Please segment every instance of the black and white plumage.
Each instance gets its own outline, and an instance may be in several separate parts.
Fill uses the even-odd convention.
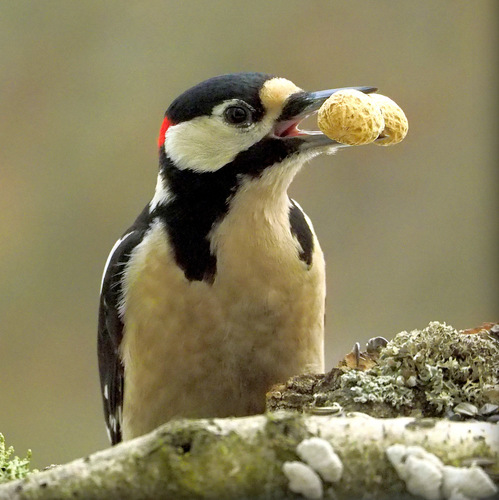
[[[239,73],[212,78],[185,92],[168,107],[159,140],[160,167],[154,196],[137,219],[115,245],[108,260],[102,281],[98,334],[99,369],[106,421],[112,444],[141,435],[171,418],[240,416],[263,412],[266,392],[272,385],[299,373],[323,371],[323,326],[325,291],[324,258],[310,222],[297,203],[289,199],[286,190],[303,163],[319,153],[332,151],[340,145],[321,134],[298,130],[298,122],[315,111],[334,90],[306,93],[285,79],[258,73]],[[375,89],[362,87],[366,93]]]

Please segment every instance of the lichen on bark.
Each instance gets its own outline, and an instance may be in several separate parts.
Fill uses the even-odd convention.
[[[468,403],[480,408],[487,404],[499,405],[499,346],[497,325],[477,330],[472,333],[459,332],[444,323],[431,322],[426,329],[399,333],[373,356],[368,353],[359,353],[369,361],[363,364],[368,369],[360,369],[345,360],[325,375],[306,375],[293,377],[287,383],[275,387],[268,393],[267,406],[269,411],[284,409],[315,412],[340,405],[343,412],[360,411],[378,417],[412,416],[439,417],[446,415],[461,403]],[[478,410],[476,417],[480,417]]]

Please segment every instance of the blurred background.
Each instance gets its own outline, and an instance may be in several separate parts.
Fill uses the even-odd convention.
[[[274,0],[105,2],[31,1],[0,2],[0,429],[19,454],[32,447],[35,467],[64,462],[107,446],[96,364],[96,320],[101,273],[111,246],[150,199],[155,185],[157,161],[156,139],[165,109],[178,94],[199,81],[218,74],[246,70],[268,72],[288,78],[306,90],[355,85],[374,85],[401,105],[410,120],[409,134],[403,143],[391,149],[365,145],[312,161],[295,180],[291,192],[312,218],[326,256],[328,293],[326,335],[327,366],[332,366],[356,342],[378,335],[393,337],[398,331],[424,327],[433,319],[464,328],[499,319],[497,99],[498,2],[484,0],[322,1]]]

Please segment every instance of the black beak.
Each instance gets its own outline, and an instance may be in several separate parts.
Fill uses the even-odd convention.
[[[325,101],[333,94],[341,90],[356,90],[368,94],[378,91],[376,87],[361,86],[359,87],[349,87],[332,89],[313,92],[301,92],[291,95],[288,99],[283,108],[281,115],[278,119],[278,121],[298,121],[304,118],[320,108]]]
[[[299,138],[301,143],[299,150],[303,151],[324,146],[346,146],[329,138],[319,131],[310,131],[302,130],[298,128],[299,123],[313,113],[317,111],[328,98],[337,91],[346,89],[355,90],[368,94],[376,91],[377,87],[360,86],[362,87],[353,87],[339,88],[313,92],[298,92],[289,96],[285,103],[282,111],[274,126],[273,133],[274,137],[284,139]]]

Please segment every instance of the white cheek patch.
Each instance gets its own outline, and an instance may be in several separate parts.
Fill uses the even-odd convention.
[[[225,122],[222,115],[227,106],[238,101],[227,101],[214,108],[211,116],[200,116],[186,122],[170,126],[166,132],[164,145],[167,155],[171,158],[178,168],[184,169],[188,168],[200,172],[213,172],[234,160],[237,155],[259,141],[270,132],[275,116],[267,116],[261,121],[246,128],[238,128]]]
[[[223,124],[217,122],[210,117],[203,116],[170,127],[165,136],[165,151],[178,168],[186,168],[201,172],[206,171],[214,171],[232,160],[240,149],[240,144],[235,144],[233,134],[229,134]]]
[[[165,135],[165,150],[167,154],[174,162],[178,168],[188,168],[200,172],[214,172],[233,160],[239,152],[246,150],[255,142],[255,134],[235,130],[222,122],[221,118],[204,116],[171,127]]]

